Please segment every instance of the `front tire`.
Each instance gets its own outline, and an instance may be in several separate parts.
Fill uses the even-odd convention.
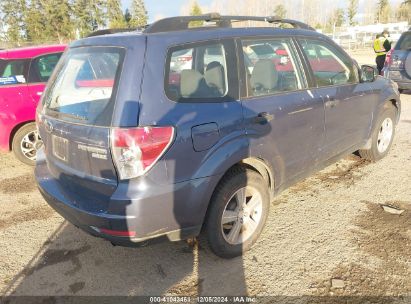
[[[396,111],[393,105],[390,105],[385,108],[380,116],[378,121],[373,131],[371,141],[371,148],[364,150],[359,150],[359,153],[362,158],[375,162],[381,159],[387,155],[391,147],[395,133]]]
[[[28,123],[18,129],[13,138],[12,143],[12,150],[16,158],[22,162],[28,165],[34,166],[36,162],[36,158],[37,150],[42,147],[42,142],[37,130],[35,123]]]
[[[231,258],[242,255],[246,251],[255,243],[262,231],[268,215],[269,207],[269,194],[267,183],[260,174],[252,170],[236,167],[228,172],[223,178],[213,194],[206,224],[206,233],[208,242],[211,249],[215,254],[223,258]]]

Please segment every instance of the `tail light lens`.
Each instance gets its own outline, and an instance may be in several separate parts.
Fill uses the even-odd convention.
[[[385,60],[384,66],[390,66],[392,63],[392,54],[393,50],[389,50],[391,51],[387,52]]]
[[[111,139],[113,159],[114,162],[121,180],[134,178],[145,174],[157,161],[165,152],[171,144],[174,138],[174,128],[170,126],[164,127],[150,127],[128,128],[114,128],[111,132]]]

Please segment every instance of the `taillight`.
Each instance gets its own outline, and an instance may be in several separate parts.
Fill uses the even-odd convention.
[[[389,50],[391,51],[387,52],[384,65],[386,66],[390,66],[392,63],[392,54],[393,50]]]
[[[160,127],[155,127],[147,126],[149,127],[127,128],[113,128],[111,132],[111,144],[113,159],[119,175],[119,178],[123,180],[140,176],[146,173],[157,161],[165,152],[172,142],[174,138],[174,128],[170,126]]]

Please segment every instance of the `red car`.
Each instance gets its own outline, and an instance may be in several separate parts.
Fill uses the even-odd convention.
[[[21,161],[27,164],[34,165],[35,163],[37,150],[43,145],[36,129],[35,120],[35,109],[40,99],[46,84],[53,70],[66,47],[65,45],[49,45],[15,49],[3,50],[0,51],[0,150],[4,151],[8,151],[12,150],[17,158]]]

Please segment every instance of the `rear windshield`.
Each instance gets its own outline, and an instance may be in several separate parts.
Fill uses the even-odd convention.
[[[410,50],[411,48],[411,32],[406,32],[405,34],[404,32],[398,41],[395,47],[396,50]]]
[[[124,55],[124,49],[116,47],[83,47],[70,49],[62,58],[57,67],[43,98],[43,105],[47,114],[64,120],[91,125],[108,126],[111,124],[111,119],[114,106],[113,102]]]

